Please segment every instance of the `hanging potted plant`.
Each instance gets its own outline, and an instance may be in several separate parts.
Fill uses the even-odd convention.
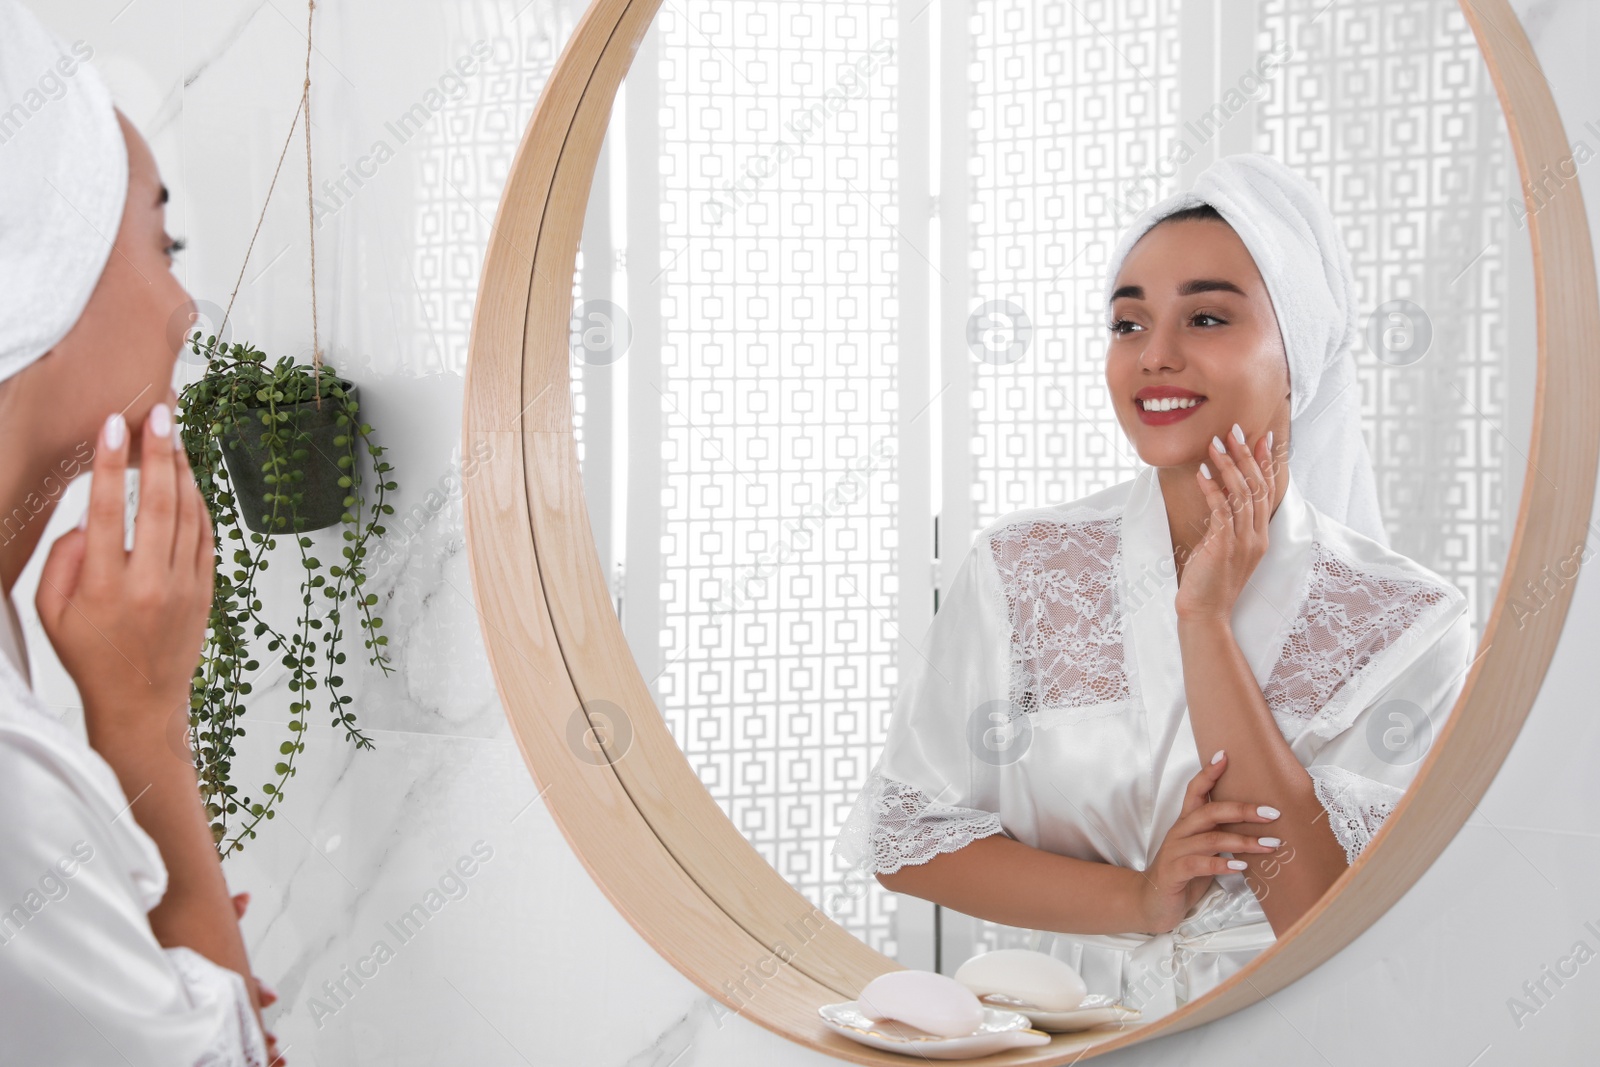
[[[300,754],[313,692],[321,686],[334,724],[359,748],[375,747],[359,728],[344,686],[346,607],[353,599],[369,662],[389,674],[381,617],[372,613],[378,597],[364,589],[369,541],[386,533],[380,517],[394,512],[384,496],[397,488],[371,426],[361,421],[355,386],[322,366],[309,367],[284,357],[269,365],[263,352],[247,344],[224,345],[196,333],[189,341],[192,351],[208,360],[204,376],[180,391],[177,418],[184,447],[217,532],[218,558],[210,626],[191,690],[190,742],[214,839],[223,857],[242,848],[263,820],[271,820]],[[241,793],[233,780],[234,740],[246,732],[239,720],[251,685],[246,676],[259,668],[251,641],[263,638],[290,673],[289,737],[281,743],[272,779],[262,785],[260,800]],[[293,534],[304,573],[297,619],[286,633],[265,618],[256,585],[281,534]],[[340,562],[327,564],[314,554],[308,531],[341,525]],[[370,491],[363,488],[358,442],[364,446],[374,477]],[[326,599],[325,612],[316,609],[316,591]]]
[[[228,429],[216,439],[235,492],[237,510],[250,530],[263,533],[300,532],[325,528],[340,522],[357,497],[353,493],[360,478],[351,428],[358,416],[358,391],[352,382],[330,373],[317,374],[284,358],[268,369],[263,353],[247,345],[235,345],[210,357],[208,375],[193,386],[196,402],[206,404],[218,420],[228,419]],[[201,352],[197,337],[190,342],[197,355]]]
[[[386,532],[380,517],[394,512],[384,495],[398,488],[367,423],[361,421],[356,386],[324,366],[318,338],[310,118],[312,1],[309,5],[303,93],[266,195],[269,201],[295,130],[304,118],[310,232],[312,361],[309,367],[285,356],[269,364],[264,353],[250,344],[227,344],[227,324],[255,239],[253,234],[216,336],[188,335],[184,343],[206,363],[202,378],[181,388],[176,413],[183,445],[216,531],[217,565],[208,635],[190,688],[189,745],[217,851],[224,857],[256,837],[259,824],[274,817],[289,778],[294,776],[316,690],[322,688],[334,724],[359,748],[375,747],[359,728],[345,686],[347,610],[353,602],[370,664],[390,673],[375,594],[365,591],[367,544]],[[243,700],[252,690],[247,676],[260,668],[252,643],[261,639],[289,672],[289,736],[279,744],[279,758],[257,797],[242,793],[233,779]],[[282,631],[267,618],[257,584],[280,535],[294,536],[303,572],[295,623]],[[337,563],[325,564],[315,553],[311,531],[341,526]],[[368,463],[374,477],[369,486],[361,471]]]

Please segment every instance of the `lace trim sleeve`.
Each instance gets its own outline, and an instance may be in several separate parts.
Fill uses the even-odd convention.
[[[194,1062],[194,1067],[265,1067],[267,1061],[264,1037],[257,1023],[249,994],[242,977],[234,971],[220,966],[187,947],[179,946],[164,949],[194,1008],[220,1008],[222,1023],[205,1050]]]
[[[1306,768],[1312,779],[1317,797],[1327,812],[1329,826],[1345,850],[1347,863],[1353,863],[1382,825],[1404,793],[1402,789],[1366,777],[1333,764],[1317,764]]]
[[[891,874],[906,865],[921,865],[942,853],[954,851],[983,837],[1004,831],[998,813],[938,803],[916,787],[874,772],[861,792],[836,845],[836,852],[853,867],[866,860],[876,874]]]

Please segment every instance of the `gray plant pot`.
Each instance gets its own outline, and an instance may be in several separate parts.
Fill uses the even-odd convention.
[[[339,524],[346,510],[345,497],[357,493],[360,479],[359,462],[355,461],[356,425],[339,426],[335,420],[344,407],[335,397],[323,396],[320,412],[314,400],[279,406],[279,411],[292,413],[284,429],[295,427],[309,434],[308,456],[291,468],[293,505],[292,515],[287,504],[278,505],[282,525],[273,523],[267,493],[274,488],[265,482],[263,469],[268,453],[259,438],[266,427],[258,420],[242,421],[238,436],[226,437],[219,443],[245,527],[257,533],[301,533]],[[359,402],[357,387],[339,379],[351,400]],[[336,461],[341,454],[352,457],[350,467],[341,470]],[[349,488],[340,487],[338,480],[347,473],[354,484]],[[335,437],[346,434],[349,442],[342,448],[334,444]]]

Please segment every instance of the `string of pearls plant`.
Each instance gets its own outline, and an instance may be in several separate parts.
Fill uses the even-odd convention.
[[[390,674],[382,618],[372,613],[378,595],[365,591],[368,542],[385,534],[382,516],[394,514],[384,495],[397,489],[369,424],[361,422],[355,387],[325,364],[313,368],[283,357],[270,364],[263,352],[246,343],[222,344],[197,332],[188,340],[192,351],[208,360],[204,376],[181,390],[177,417],[184,447],[215,526],[218,554],[214,596],[203,652],[190,689],[189,740],[214,841],[223,858],[257,837],[259,824],[274,817],[303,748],[307,717],[320,684],[333,722],[359,750],[375,747],[359,728],[341,670],[346,661],[345,606],[353,599],[369,663]],[[246,734],[240,718],[252,685],[247,676],[260,669],[252,644],[262,638],[289,673],[289,737],[281,743],[272,778],[260,786],[260,799],[241,792],[235,780],[236,739]],[[302,568],[301,601],[293,629],[284,634],[267,619],[256,586],[280,535],[294,534]],[[306,532],[332,525],[341,527],[340,562],[324,565]],[[376,480],[373,492],[362,492],[356,442],[364,445]],[[313,604],[318,590],[326,601],[321,612]]]

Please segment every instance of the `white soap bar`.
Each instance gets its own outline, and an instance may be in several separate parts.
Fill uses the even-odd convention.
[[[964,985],[947,976],[926,970],[904,969],[885,973],[872,980],[861,990],[857,1000],[863,1011],[879,1019],[897,1020],[940,1037],[959,1037],[974,1033],[983,1022],[984,1009],[973,992]]]
[[[1080,974],[1069,964],[1047,953],[1025,949],[1001,949],[980,954],[969,959],[959,967],[954,979],[979,997],[993,993],[1004,994],[1046,1011],[1067,1011],[1079,1007],[1087,995],[1087,986]]]

